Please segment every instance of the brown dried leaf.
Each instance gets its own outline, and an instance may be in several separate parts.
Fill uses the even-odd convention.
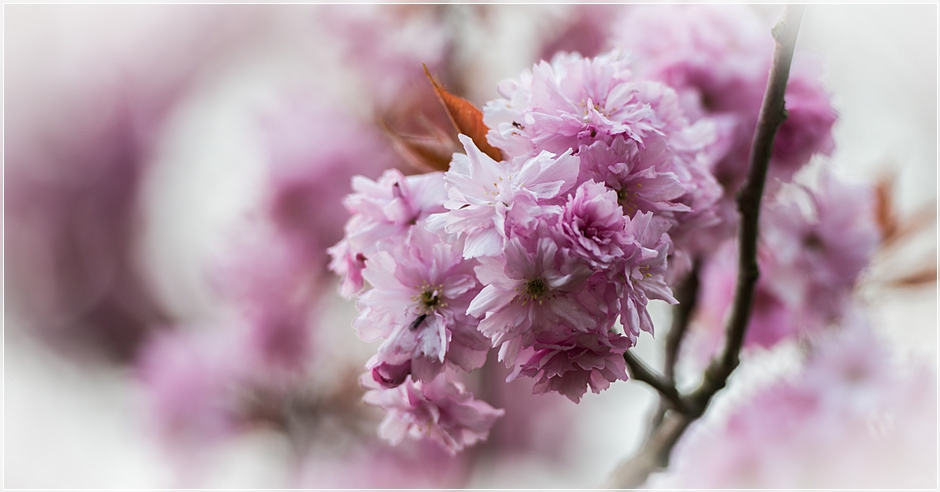
[[[500,150],[490,145],[486,139],[486,135],[489,130],[483,122],[482,112],[471,103],[464,99],[449,93],[445,88],[434,79],[425,64],[424,69],[426,75],[432,84],[436,94],[443,105],[457,133],[462,133],[471,138],[478,148],[496,161],[502,161],[502,155]]]
[[[884,237],[881,248],[886,250],[892,247],[899,246],[909,241],[914,237],[927,231],[931,225],[935,225],[937,220],[936,209],[936,201],[920,208],[902,220],[895,219],[894,228],[889,236]]]
[[[925,205],[908,216],[904,220],[899,226],[895,235],[901,238],[906,238],[926,230],[931,225],[935,224],[937,220],[936,209],[936,201]]]
[[[396,151],[411,165],[421,172],[447,171],[454,152],[459,150],[454,140],[443,131],[428,124],[424,125],[431,131],[431,135],[404,135],[392,130],[384,120],[379,118],[379,126],[390,138]]]
[[[898,221],[896,212],[894,209],[893,189],[895,178],[894,174],[886,174],[879,178],[875,185],[875,196],[876,200],[875,209],[875,216],[876,222],[882,233],[882,237],[885,243],[890,243],[898,229]]]
[[[894,279],[890,283],[900,287],[914,287],[937,282],[938,274],[938,270],[936,264],[931,268],[926,268],[914,273]]]

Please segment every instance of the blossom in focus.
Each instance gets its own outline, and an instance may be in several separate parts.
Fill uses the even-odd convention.
[[[660,82],[637,76],[632,69],[634,60],[616,49],[592,58],[584,58],[576,53],[556,55],[550,64],[543,61],[516,79],[507,80],[500,85],[500,94],[505,98],[492,101],[484,106],[484,121],[490,128],[488,141],[512,155],[529,155],[538,151],[564,152],[569,149],[583,161],[577,184],[590,180],[605,183],[616,192],[626,215],[631,217],[638,211],[650,211],[673,221],[676,261],[671,276],[677,278],[688,265],[684,257],[708,248],[698,237],[702,230],[715,226],[719,216],[714,208],[722,193],[720,185],[710,173],[708,155],[714,152],[717,124],[712,119],[702,118],[690,123],[675,90]]]
[[[416,381],[429,382],[444,369],[445,360],[468,372],[483,365],[489,345],[488,341],[476,328],[477,320],[467,314],[467,308],[480,289],[473,271],[476,261],[464,259],[458,250],[431,233],[415,228],[407,240],[389,252],[379,251],[370,260],[370,266],[362,274],[373,288],[360,296],[358,305],[362,314],[352,323],[364,340],[385,339],[375,359],[369,364],[375,375],[397,369],[397,375],[384,374],[383,383],[394,386],[393,381],[400,383],[405,373],[410,373]]]
[[[568,254],[548,237],[535,240],[522,240],[516,237],[507,242],[504,258],[482,257],[476,271],[478,277],[485,286],[469,305],[468,313],[482,319],[477,329],[492,340],[493,346],[500,346],[500,360],[509,365],[514,364],[519,347],[531,345],[538,333],[564,325],[586,332],[596,327],[597,321],[575,297],[592,272],[586,262]]]
[[[497,162],[479,150],[469,137],[459,135],[467,154],[455,154],[451,167],[444,175],[448,199],[443,205],[448,211],[442,214],[435,214],[428,219],[429,230],[443,232],[464,242],[464,256],[471,258],[482,256],[497,256],[501,253],[505,239],[515,232],[530,230],[539,217],[554,210],[552,201],[571,188],[578,173],[578,159],[567,152],[557,156],[545,151],[532,158],[517,158],[510,162]]]
[[[596,141],[612,142],[613,137],[620,135],[642,143],[645,136],[656,133],[666,134],[680,143],[695,143],[691,137],[708,131],[709,122],[697,127],[690,127],[682,115],[675,93],[669,88],[657,82],[634,78],[631,65],[625,54],[614,50],[589,59],[575,53],[558,53],[550,63],[543,61],[517,78],[500,83],[499,90],[504,99],[493,100],[484,106],[484,122],[490,129],[487,141],[514,156],[534,154],[545,150],[558,154],[570,149],[577,153],[581,145],[589,145]]]
[[[655,212],[661,215],[669,215],[673,212],[681,212],[690,211],[689,207],[678,200],[688,191],[672,168],[672,156],[664,138],[654,136],[641,146],[636,141],[618,136],[609,144],[602,142],[596,142],[582,149],[579,155],[582,163],[580,180],[591,180],[602,183],[615,192],[625,215],[632,216],[637,212]]]
[[[613,332],[601,333],[596,332],[586,333],[574,331],[567,336],[559,336],[555,333],[547,332],[537,338],[531,357],[521,366],[520,375],[536,378],[533,393],[545,393],[551,390],[562,394],[577,404],[589,386],[594,393],[599,393],[609,387],[610,383],[619,380],[627,380],[627,376],[623,354],[632,344],[628,338]]]
[[[453,363],[462,370],[476,369],[481,347],[452,342],[457,333],[473,330],[451,330],[457,311],[438,310],[445,288],[442,281],[428,279],[428,254],[415,254],[414,244],[442,243],[477,265],[472,269],[482,290],[475,291],[469,306],[448,298],[445,302],[464,306],[469,317],[453,327],[473,327],[499,349],[498,359],[513,369],[516,378],[532,352],[563,343],[568,354],[596,353],[615,345],[620,354],[635,343],[641,331],[653,332],[647,304],[652,298],[675,303],[668,283],[686,264],[668,259],[685,258],[669,235],[673,229],[689,231],[714,219],[710,211],[721,190],[705,169],[701,154],[713,138],[710,122],[688,126],[673,92],[663,84],[632,79],[626,57],[615,51],[590,59],[563,54],[506,84],[519,90],[502,90],[512,100],[496,100],[484,107],[483,120],[510,117],[508,138],[488,137],[509,156],[500,162],[483,152],[469,136],[458,135],[466,153],[456,153],[443,177],[446,200],[417,188],[410,192],[389,174],[377,183],[358,177],[347,204],[354,217],[346,225],[347,237],[331,250],[333,271],[345,275],[344,294],[360,290],[366,280],[374,287],[361,295],[356,326],[364,340],[386,339],[376,356],[367,363],[373,382],[392,389],[409,378],[426,383],[442,371],[453,347],[460,358],[473,354],[473,360]],[[539,383],[538,390],[560,390],[577,402],[589,384],[596,392],[623,375],[618,361],[582,372],[569,372],[564,385]],[[572,117],[573,105],[562,98],[588,97],[583,122]],[[613,345],[609,333],[619,317],[625,330]],[[603,338],[602,345],[590,337],[571,337],[574,332]],[[535,121],[527,133],[517,120]],[[560,133],[548,130],[553,124],[565,128]],[[399,206],[420,201],[426,206]],[[536,348],[536,339],[551,340]],[[451,272],[454,282],[465,276]],[[433,212],[436,203],[445,210]],[[431,304],[419,305],[425,297]]]
[[[622,213],[616,192],[607,188],[604,184],[591,181],[580,186],[565,204],[556,226],[558,236],[565,238],[568,245],[572,252],[587,259],[593,268],[602,269],[609,267],[626,253],[627,218]]]
[[[362,270],[370,255],[401,240],[418,221],[426,219],[429,214],[443,209],[444,191],[441,172],[406,177],[395,168],[384,172],[377,182],[361,176],[355,176],[352,183],[353,191],[343,203],[352,215],[345,225],[346,236],[328,251],[332,258],[329,268],[343,279],[341,291],[348,298],[363,288]]]
[[[648,300],[653,299],[662,300],[673,304],[677,302],[673,296],[670,286],[666,283],[667,267],[667,254],[671,246],[671,240],[665,230],[667,226],[651,213],[637,213],[629,223],[628,228],[632,240],[636,246],[625,261],[624,280],[622,284],[623,298],[621,313],[621,322],[628,334],[637,335],[642,331],[653,334],[653,325],[647,308]]]
[[[409,378],[395,388],[383,389],[368,376],[362,378],[361,382],[369,390],[364,397],[366,403],[384,408],[388,413],[379,430],[380,436],[396,445],[407,436],[431,438],[453,454],[487,437],[490,429],[498,418],[504,414],[503,410],[494,409],[486,403],[475,399],[461,384],[450,380],[442,373],[428,383],[416,382]]]

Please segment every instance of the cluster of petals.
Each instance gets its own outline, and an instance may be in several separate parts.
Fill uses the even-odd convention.
[[[365,396],[366,403],[381,407],[388,412],[379,430],[380,435],[394,444],[401,442],[408,435],[418,438],[426,437],[436,441],[453,454],[481,440],[486,439],[493,424],[504,412],[474,398],[461,384],[450,380],[443,374],[427,382],[416,382],[409,378],[395,388],[383,388],[368,376],[362,378],[362,384],[369,390]]]
[[[388,169],[376,182],[360,175],[352,179],[353,192],[343,202],[351,217],[346,224],[344,238],[328,250],[331,256],[330,269],[342,278],[341,292],[348,298],[363,289],[362,272],[369,257],[376,252],[398,243],[412,230],[412,226],[425,219],[429,214],[442,210],[444,191],[441,173],[431,173],[406,177],[398,169]]]
[[[459,135],[467,154],[455,154],[449,171],[443,174],[448,200],[443,204],[447,213],[435,214],[428,218],[428,230],[441,232],[464,242],[464,256],[471,258],[483,256],[495,256],[501,253],[505,239],[514,232],[529,231],[538,217],[556,210],[561,194],[570,189],[578,175],[578,159],[568,151],[559,156],[545,151],[531,158],[522,157],[509,162],[497,162],[483,152],[466,136]]]
[[[742,7],[688,5],[629,9],[616,24],[614,44],[636,54],[638,70],[648,77],[665,83],[679,92],[685,114],[694,119],[715,119],[722,142],[715,150],[725,155],[717,155],[716,174],[734,173],[738,185],[746,173],[747,154],[766,84],[774,46],[767,30],[750,10]],[[786,95],[788,118],[780,128],[771,165],[771,176],[788,180],[816,153],[829,154],[833,146],[831,131],[836,115],[810,61],[797,59],[791,72]]]
[[[622,356],[643,331],[654,331],[647,307],[650,298],[674,302],[669,285],[669,258],[679,256],[669,232],[707,216],[721,189],[708,173],[701,155],[715,137],[711,121],[691,126],[684,117],[675,92],[661,83],[634,79],[626,55],[614,51],[589,59],[565,53],[500,86],[503,97],[484,106],[489,143],[500,148],[505,159],[498,161],[480,150],[469,136],[458,136],[466,152],[455,154],[449,170],[430,187],[403,186],[403,176],[387,174],[377,183],[360,179],[346,207],[354,214],[347,227],[347,238],[333,249],[335,271],[346,274],[347,292],[359,291],[367,280],[373,288],[360,296],[356,326],[362,338],[385,341],[367,366],[374,382],[389,389],[410,380],[427,383],[447,368],[470,370],[482,364],[485,344],[499,348],[499,360],[514,368],[512,377],[532,374],[531,353],[547,349],[545,340],[563,344],[569,354],[601,354],[604,364],[574,364],[557,383],[558,374],[547,375],[535,391],[559,391],[577,402],[588,388],[598,391],[624,377]],[[432,265],[423,249],[448,250],[447,262]],[[423,296],[443,300],[431,310],[415,301]],[[430,273],[436,269],[445,273],[442,281]],[[612,331],[619,318],[624,332]]]
[[[390,413],[379,433],[385,438],[397,443],[409,432],[414,437],[429,436],[454,453],[484,437],[501,412],[475,400],[448,377],[447,368],[470,371],[483,365],[490,347],[489,340],[477,330],[478,320],[467,313],[470,302],[480,291],[481,286],[475,275],[476,260],[464,257],[464,250],[425,228],[429,216],[443,211],[446,198],[443,172],[406,176],[396,169],[387,170],[377,181],[360,176],[353,179],[353,192],[343,203],[352,215],[345,227],[346,236],[328,251],[332,257],[330,268],[341,277],[340,291],[348,297],[359,293],[357,305],[361,313],[353,323],[361,339],[369,341],[383,340],[378,351],[366,364],[367,372],[361,378],[363,385],[374,390],[367,394],[366,401],[384,408]]]
[[[498,345],[511,340],[511,345],[502,347],[501,359],[511,362],[521,343],[529,345],[538,331],[558,325],[561,318],[583,330],[608,327],[614,320],[598,324],[595,312],[599,310],[610,313],[619,311],[619,299],[577,299],[587,279],[595,273],[604,271],[620,292],[635,293],[635,302],[623,303],[632,335],[640,329],[652,332],[646,308],[646,295],[652,292],[654,298],[670,300],[671,296],[662,281],[667,249],[671,247],[668,236],[646,234],[653,213],[635,214],[633,221],[624,213],[618,191],[593,180],[583,181],[565,200],[560,193],[572,188],[581,172],[577,158],[567,153],[556,159],[545,153],[518,163],[497,162],[479,151],[470,139],[461,136],[468,154],[456,154],[451,170],[444,174],[449,200],[444,204],[450,211],[428,217],[428,228],[452,235],[455,243],[464,244],[464,255],[479,259],[478,277],[486,287],[471,306],[470,314],[484,318],[478,328]],[[656,190],[657,183],[650,179],[650,189]],[[607,301],[606,308],[595,304]]]
[[[643,332],[654,333],[648,307],[650,299],[675,303],[670,285],[692,265],[692,259],[717,246],[706,232],[724,220],[722,201],[728,193],[713,173],[736,148],[730,143],[745,125],[735,118],[754,108],[734,107],[723,113],[687,102],[697,79],[682,80],[665,74],[681,74],[680,68],[659,70],[653,61],[638,62],[617,49],[589,59],[575,53],[562,53],[499,85],[500,97],[482,108],[488,143],[500,149],[502,157],[488,155],[468,136],[458,135],[465,152],[455,154],[447,172],[408,177],[390,170],[377,181],[358,177],[345,204],[352,214],[343,240],[331,249],[333,271],[342,276],[345,295],[359,294],[360,315],[354,324],[363,340],[383,340],[362,382],[372,389],[367,400],[390,411],[382,432],[393,442],[407,434],[428,435],[455,451],[483,436],[499,412],[465,394],[448,376],[452,371],[470,371],[483,365],[489,348],[498,348],[498,359],[511,369],[509,380],[522,376],[535,378],[534,393],[557,392],[577,403],[589,388],[597,393],[626,376],[623,356]],[[730,77],[742,79],[741,88],[757,90],[757,105],[767,76],[753,67],[757,44],[731,56],[756,73],[743,74],[732,60],[719,68]],[[811,115],[826,101],[811,85],[797,85],[809,109],[802,126],[828,131],[824,120]],[[441,398],[478,409],[473,419],[449,420],[438,402]],[[819,149],[796,131],[786,138],[802,152],[797,161]],[[749,95],[724,93],[750,103]],[[676,51],[691,56],[694,46]]]
[[[363,340],[385,340],[368,366],[377,380],[388,386],[397,386],[409,373],[418,381],[428,382],[444,370],[446,360],[467,372],[482,366],[489,346],[486,339],[476,328],[477,320],[466,313],[468,306],[480,288],[473,271],[476,261],[464,259],[459,252],[433,234],[416,228],[406,241],[387,251],[377,252],[370,260],[370,265],[362,274],[373,288],[360,296],[358,303],[361,315],[353,322]]]
[[[567,335],[548,333],[538,338],[537,342],[532,348],[532,354],[520,368],[519,374],[537,379],[533,389],[534,393],[559,392],[577,404],[589,386],[594,393],[607,389],[612,381],[627,380],[627,375],[623,354],[631,345],[630,340],[613,332],[603,333],[595,332],[585,333],[573,331]]]
[[[518,78],[500,85],[501,98],[490,102],[484,108],[484,120],[491,129],[487,138],[511,155],[527,155],[546,150],[556,153],[570,151],[581,159],[581,168],[576,185],[591,180],[604,183],[616,192],[627,216],[640,212],[651,212],[673,221],[673,239],[679,256],[696,243],[698,232],[719,222],[715,205],[722,196],[722,187],[709,171],[721,127],[714,119],[703,118],[690,122],[677,92],[660,81],[634,76],[634,60],[624,52],[613,50],[593,58],[585,58],[575,53],[558,53],[550,63],[542,62]],[[686,264],[676,261],[675,267]]]
[[[499,163],[479,151],[470,139],[462,138],[467,155],[457,155],[444,180],[448,195],[447,211],[428,218],[429,228],[451,236],[453,244],[463,244],[465,256],[478,259],[477,276],[484,287],[470,305],[468,313],[481,320],[477,328],[499,348],[499,360],[515,368],[511,377],[535,375],[529,358],[540,340],[565,340],[568,353],[602,353],[597,340],[604,340],[603,346],[617,348],[603,353],[601,367],[572,365],[563,378],[564,384],[554,382],[558,374],[544,377],[536,392],[559,391],[577,402],[589,386],[596,392],[627,376],[620,370],[623,352],[635,343],[641,331],[654,331],[647,307],[650,298],[674,302],[668,283],[668,257],[675,252],[669,231],[701,202],[693,194],[708,186],[709,180],[695,181],[694,177],[708,172],[688,169],[697,165],[692,148],[704,148],[665,134],[687,130],[676,106],[659,113],[646,103],[637,105],[636,112],[615,113],[605,134],[594,132],[589,138],[562,140],[540,137],[534,125],[529,147],[512,145],[523,135],[515,124],[511,142],[490,138],[511,157]],[[629,80],[629,72],[617,53],[589,60],[570,54],[571,67],[557,59],[554,67],[542,66],[543,76],[550,71],[557,86],[569,90],[605,77]],[[658,84],[642,93],[666,99],[670,90]],[[498,101],[485,106],[484,119],[496,112],[509,106]],[[556,121],[527,109],[521,118]],[[619,318],[624,327],[623,334],[610,331]],[[717,197],[719,188],[712,179],[712,197]],[[639,124],[626,116],[637,115]]]
[[[661,83],[634,78],[627,54],[614,50],[593,58],[585,58],[576,53],[559,53],[549,62],[542,61],[516,79],[504,81],[497,89],[503,97],[484,105],[484,122],[491,129],[487,140],[512,155],[529,155],[546,150],[557,154],[599,141],[609,141],[618,134],[642,143],[645,136],[657,133],[679,134],[690,130],[681,115],[675,92]]]

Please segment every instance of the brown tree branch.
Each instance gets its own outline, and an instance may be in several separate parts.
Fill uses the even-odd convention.
[[[726,328],[726,340],[721,354],[714,359],[706,370],[701,384],[693,393],[682,399],[682,410],[667,413],[663,421],[647,439],[634,457],[621,464],[605,485],[610,488],[635,487],[644,484],[650,474],[667,464],[671,450],[689,425],[704,413],[712,397],[725,386],[730,375],[739,364],[739,356],[751,312],[754,290],[759,274],[757,260],[758,219],[765,181],[776,131],[786,117],[784,97],[796,39],[803,11],[803,5],[787,5],[782,18],[772,30],[776,45],[767,87],[762,104],[751,150],[748,176],[737,198],[741,221],[739,233],[739,271],[731,317]]]
[[[667,334],[664,352],[664,377],[671,386],[676,387],[675,371],[682,343],[684,339],[696,306],[700,282],[699,278],[701,261],[696,258],[690,271],[675,290],[675,296],[679,303],[674,308],[670,329]],[[661,400],[651,422],[651,433],[660,425],[668,408],[667,403]]]
[[[741,219],[739,234],[739,270],[731,317],[726,328],[726,339],[722,354],[714,359],[706,371],[703,383],[689,398],[704,410],[712,396],[725,385],[728,377],[739,363],[739,356],[752,308],[754,290],[759,276],[757,260],[757,248],[759,215],[764,186],[776,132],[786,118],[784,97],[795,44],[803,11],[803,5],[788,5],[781,20],[772,31],[776,46],[767,87],[762,104],[751,150],[748,177],[737,197],[737,203]]]
[[[698,295],[700,281],[699,279],[700,261],[696,259],[690,271],[680,284],[676,290],[676,297],[679,302],[675,307],[671,324],[666,340],[664,371],[664,376],[675,385],[675,370],[681,346],[690,323],[692,315],[695,309]]]
[[[654,389],[659,393],[661,400],[674,409],[681,411],[685,411],[685,405],[675,386],[661,376],[656,374],[650,369],[639,359],[634,356],[631,351],[626,351],[624,356],[631,378],[645,383]]]

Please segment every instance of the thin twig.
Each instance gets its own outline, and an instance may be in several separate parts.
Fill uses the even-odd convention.
[[[671,450],[689,425],[703,414],[713,396],[727,384],[727,379],[739,363],[739,356],[751,311],[754,290],[759,274],[757,258],[758,219],[764,184],[771,155],[775,133],[786,117],[784,96],[795,43],[803,11],[803,5],[788,5],[781,20],[772,31],[776,45],[767,87],[762,104],[751,150],[748,176],[737,198],[741,221],[739,236],[739,271],[731,317],[726,328],[726,338],[722,353],[714,359],[706,370],[701,385],[691,394],[682,399],[682,411],[668,412],[661,425],[648,438],[634,457],[621,464],[605,485],[610,488],[635,487],[644,484],[649,475],[667,463]],[[660,391],[661,396],[672,392]]]
[[[670,386],[676,387],[675,371],[682,343],[688,330],[692,315],[695,310],[700,282],[699,273],[701,261],[697,259],[693,261],[692,268],[675,290],[675,296],[679,303],[674,308],[670,329],[666,335],[664,366],[663,375]],[[660,425],[668,408],[665,402],[661,400],[651,422],[651,433]]]
[[[631,378],[645,383],[654,389],[660,394],[662,401],[666,402],[673,408],[680,411],[685,411],[685,405],[674,384],[671,384],[661,376],[656,374],[650,369],[639,359],[634,356],[631,351],[626,351],[624,356]]]
[[[772,153],[774,137],[778,128],[786,118],[784,97],[796,39],[803,11],[803,5],[788,5],[781,20],[772,30],[776,45],[767,88],[762,104],[751,150],[749,175],[737,197],[737,203],[740,214],[738,277],[731,317],[726,328],[726,338],[723,352],[708,366],[702,385],[691,395],[691,400],[703,411],[714,394],[726,385],[727,379],[739,363],[739,356],[752,308],[754,290],[759,276],[757,260],[757,249],[759,214],[766,175]]]
[[[676,291],[676,295],[679,302],[674,309],[672,322],[666,339],[664,372],[664,376],[675,385],[675,370],[682,343],[684,339],[695,308],[700,284],[699,280],[700,260],[695,260],[691,269]]]

